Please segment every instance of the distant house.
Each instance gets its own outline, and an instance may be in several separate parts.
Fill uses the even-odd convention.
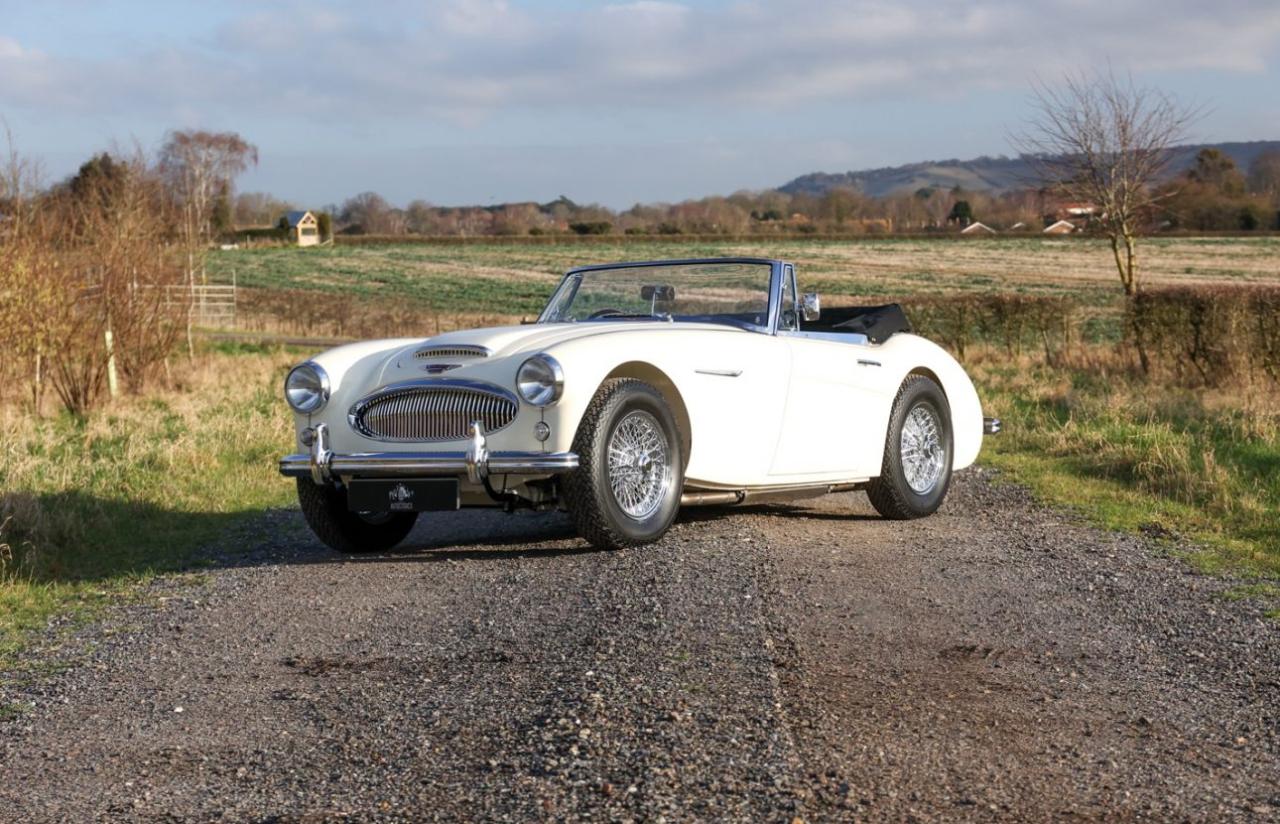
[[[1058,210],[1059,214],[1071,217],[1080,218],[1091,218],[1099,212],[1098,207],[1093,204],[1080,202],[1061,203]]]
[[[980,222],[975,221],[961,230],[960,234],[971,235],[992,235],[996,234],[996,230]]]
[[[1046,227],[1053,228],[1064,222],[1070,227],[1062,226],[1050,234],[1065,234],[1075,231],[1079,231],[1092,225],[1094,221],[1104,216],[1103,210],[1094,204],[1083,202],[1060,202],[1043,216]]]
[[[1046,227],[1043,231],[1044,234],[1059,235],[1071,234],[1078,231],[1078,227],[1073,223],[1064,219],[1055,222]]]
[[[317,217],[309,211],[290,211],[280,218],[280,226],[288,231],[290,241],[299,246],[310,246],[319,244],[320,240]]]

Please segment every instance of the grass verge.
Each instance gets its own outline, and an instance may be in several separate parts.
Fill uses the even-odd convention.
[[[123,399],[84,419],[61,415],[37,419],[18,409],[0,409],[0,611],[0,661],[14,652],[28,632],[43,627],[52,615],[83,616],[158,572],[188,566],[201,547],[236,523],[291,500],[291,487],[280,480],[274,464],[280,450],[291,441],[290,422],[279,396],[280,380],[294,356],[281,352],[230,355],[211,352],[184,368],[173,389]]]
[[[1110,371],[1096,360],[1088,365],[1051,367],[1029,362],[1013,362],[988,353],[970,365],[987,410],[1003,419],[1006,431],[986,443],[983,460],[1028,487],[1043,500],[1073,508],[1105,527],[1161,537],[1186,536],[1199,547],[1189,558],[1199,569],[1265,578],[1280,577],[1280,417],[1275,386],[1243,387],[1230,392],[1186,389],[1137,380],[1120,370]]]

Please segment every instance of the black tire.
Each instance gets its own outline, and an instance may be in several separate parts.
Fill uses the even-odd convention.
[[[904,520],[930,515],[940,507],[948,490],[952,472],[954,444],[948,403],[941,389],[932,379],[919,375],[911,375],[903,383],[893,403],[883,457],[881,475],[870,482],[867,489],[868,498],[877,512],[887,519]],[[904,470],[902,451],[902,431],[909,417],[919,406],[934,416],[943,454],[940,474],[931,487],[924,491],[913,489]]]
[[[380,514],[376,522],[347,509],[346,491],[332,485],[317,485],[309,478],[297,478],[298,499],[305,519],[314,534],[327,546],[344,553],[380,552],[390,549],[403,541],[412,529],[419,513],[401,512]]]
[[[617,549],[650,543],[661,538],[674,520],[679,509],[685,459],[680,434],[671,410],[659,391],[647,383],[634,379],[612,379],[603,384],[585,412],[574,440],[574,450],[579,456],[579,468],[565,476],[563,491],[569,513],[580,535],[591,544],[602,549]],[[660,475],[668,481],[655,496],[656,506],[640,518],[628,513],[614,493],[609,476],[609,444],[620,423],[637,411],[645,422],[656,421],[666,442],[665,472]]]

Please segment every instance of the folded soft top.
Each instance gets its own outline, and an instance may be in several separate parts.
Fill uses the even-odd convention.
[[[900,304],[888,304],[879,306],[863,307],[842,307],[822,308],[819,320],[803,322],[802,329],[810,331],[826,331],[840,333],[856,333],[866,335],[870,342],[880,344],[896,333],[910,333],[912,328]]]

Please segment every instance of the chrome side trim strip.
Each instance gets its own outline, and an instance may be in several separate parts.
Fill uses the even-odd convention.
[[[869,338],[863,333],[847,333],[808,331],[800,331],[779,331],[779,336],[857,345],[862,346],[869,346]]]
[[[727,377],[738,377],[742,374],[742,370],[718,369],[695,369],[696,374]]]

